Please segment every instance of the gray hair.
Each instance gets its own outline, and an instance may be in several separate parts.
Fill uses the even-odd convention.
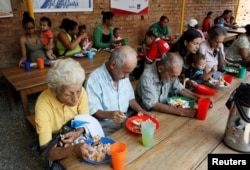
[[[225,28],[217,26],[215,26],[213,27],[208,30],[208,39],[212,40],[213,39],[219,36],[226,36],[227,34],[227,32]]]
[[[108,61],[109,63],[113,63],[111,62],[115,63],[118,68],[121,68],[124,64],[128,56],[129,55],[133,55],[137,56],[137,55],[136,51],[132,48],[128,46],[127,47],[125,52],[124,47],[126,46],[122,47],[121,47],[117,49],[112,52]]]
[[[169,52],[164,54],[163,54],[161,58],[157,61],[157,64],[160,65],[164,66],[164,68],[168,70],[172,68],[174,66],[178,66],[182,67],[183,65],[183,61],[179,54],[177,53]]]
[[[54,63],[52,68],[50,68],[47,74],[47,79],[48,87],[54,91],[57,95],[59,93],[62,86],[66,85],[76,84],[80,84],[82,85],[85,79],[85,72],[83,68],[81,67],[80,63],[71,58],[66,58],[68,59],[60,59],[58,60]]]

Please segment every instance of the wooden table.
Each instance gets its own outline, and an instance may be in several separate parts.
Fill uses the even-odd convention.
[[[239,34],[235,33],[227,33],[227,34],[224,39],[224,42],[232,41],[236,39],[237,39],[237,38]]]
[[[24,69],[17,66],[13,66],[15,67],[5,68],[7,69],[2,69],[1,72],[6,80],[7,85],[9,94],[11,100],[14,98],[13,93],[13,89],[19,92],[20,92],[21,100],[22,105],[25,117],[29,120],[33,126],[35,126],[34,121],[33,114],[31,114],[28,102],[28,95],[34,94],[38,92],[40,92],[46,89],[47,85],[46,78],[49,67],[46,67],[43,69],[34,68],[27,72]],[[110,55],[110,53],[106,51],[101,51],[97,52],[93,59],[83,58],[75,58],[81,65],[84,69],[87,76],[90,72],[91,72],[96,68],[100,66],[104,63],[104,61],[108,59]],[[13,101],[10,102],[12,103],[12,107],[14,106]]]
[[[237,37],[240,35],[237,33],[232,33],[228,32],[224,39],[223,43],[224,41],[224,43],[230,41],[237,39]],[[207,39],[207,32],[203,32],[206,39]]]
[[[230,28],[226,30],[228,31],[227,32],[235,33],[240,34],[245,33],[246,32],[245,28],[240,28],[242,27],[235,29]]]
[[[232,91],[237,88],[242,81],[238,78],[234,77],[233,81],[231,85],[219,91],[218,93],[211,97],[214,101],[214,107],[209,110],[207,118],[203,121],[195,119],[160,113],[156,112],[157,117],[160,123],[160,127],[156,133],[154,139],[153,147],[143,147],[141,143],[141,136],[132,133],[124,128],[110,135],[114,140],[126,143],[128,147],[126,163],[126,170],[143,169],[143,170],[160,169],[182,170],[187,169],[200,169],[202,170],[207,169],[207,157],[208,153],[239,153],[232,150],[223,144],[222,140],[227,122],[229,112],[225,105],[226,102]],[[66,168],[68,170],[88,169],[107,170],[112,169],[110,163],[101,165],[93,165],[85,162],[80,158],[70,157],[60,161]],[[249,72],[244,81],[250,83],[250,75]]]

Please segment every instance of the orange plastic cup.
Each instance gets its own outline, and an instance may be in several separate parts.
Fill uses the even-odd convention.
[[[125,168],[126,157],[127,149],[127,145],[125,143],[119,142],[115,142],[117,143],[112,144],[110,148],[112,164],[114,170],[124,170]]]
[[[229,75],[224,75],[224,80],[229,83],[231,84],[233,79],[233,77]]]
[[[38,58],[37,61],[38,68],[43,69],[44,67],[44,59],[42,58]]]
[[[200,120],[205,120],[207,115],[208,109],[210,104],[210,100],[206,98],[201,98],[199,99],[198,100],[198,109],[197,118]]]

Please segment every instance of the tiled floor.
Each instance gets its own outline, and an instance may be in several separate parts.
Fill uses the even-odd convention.
[[[4,87],[0,87],[0,146],[0,169],[3,170],[43,170],[45,169],[42,162],[37,154],[29,148],[29,145],[35,140],[36,136],[35,132],[31,130],[28,127],[24,118],[22,109],[19,98],[16,102],[16,107],[11,110],[8,101],[7,93]],[[30,96],[29,100],[33,106],[35,102],[36,96]]]

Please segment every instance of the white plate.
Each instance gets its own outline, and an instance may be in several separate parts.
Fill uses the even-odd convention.
[[[53,65],[56,61],[57,60],[45,60],[44,64],[48,66],[49,66]]]
[[[213,80],[209,80],[209,82],[212,86],[219,87],[229,87],[230,85],[230,83],[229,83],[224,80],[220,81],[221,80],[211,79]]]
[[[79,52],[81,53],[77,53],[73,54],[73,57],[78,58],[82,58],[88,55],[87,54],[86,52]]]

